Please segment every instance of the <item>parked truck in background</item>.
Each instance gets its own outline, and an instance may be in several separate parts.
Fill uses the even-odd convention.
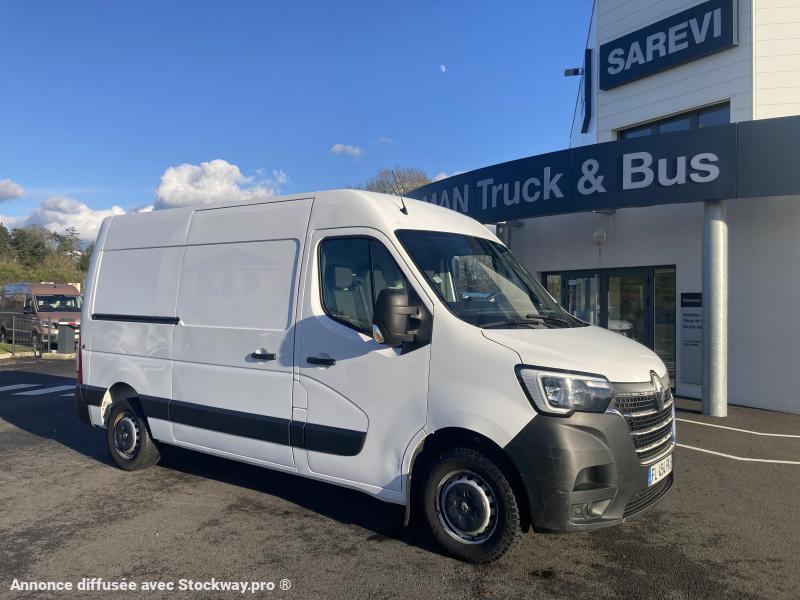
[[[82,297],[77,288],[70,284],[56,283],[11,283],[0,286],[0,342],[13,340],[13,327],[24,334],[25,341],[37,346],[41,340],[48,344],[56,344],[59,327],[72,327],[75,331],[75,339],[77,339],[81,319]]]

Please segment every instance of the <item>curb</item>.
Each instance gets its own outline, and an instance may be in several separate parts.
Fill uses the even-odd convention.
[[[36,357],[35,353],[31,352],[24,352],[13,354],[9,352],[9,353],[0,354],[0,360],[9,360],[18,358]]]
[[[55,353],[42,353],[42,358],[52,360],[74,360],[76,357],[76,353],[65,354]]]

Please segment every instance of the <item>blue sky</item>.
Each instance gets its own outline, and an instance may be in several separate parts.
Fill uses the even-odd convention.
[[[0,8],[2,92],[0,96],[0,215],[13,224],[40,222],[53,229],[76,222],[90,234],[98,217],[115,205],[126,211],[155,203],[164,207],[192,200],[198,180],[202,189],[298,192],[353,185],[394,164],[419,167],[431,175],[449,173],[566,147],[579,79],[563,77],[563,68],[580,65],[591,11],[591,0],[490,2],[273,2],[235,1],[37,2],[5,0]]]

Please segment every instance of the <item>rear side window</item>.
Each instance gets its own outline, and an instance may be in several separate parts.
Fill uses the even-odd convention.
[[[398,265],[385,247],[374,239],[360,238],[334,238],[323,241],[320,247],[320,259],[322,302],[326,313],[332,318],[359,331],[369,334],[371,330],[375,300],[382,289],[408,289],[408,284]]]

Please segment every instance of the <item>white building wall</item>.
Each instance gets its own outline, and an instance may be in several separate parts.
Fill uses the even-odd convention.
[[[754,119],[780,117],[800,114],[800,3],[795,0],[753,0],[753,20],[754,40],[753,49],[754,83],[753,93]]]
[[[729,232],[729,322],[728,333],[729,379],[728,391],[730,403],[800,413],[800,390],[797,383],[798,365],[800,361],[800,328],[798,324],[800,303],[800,196],[786,196],[775,198],[739,199],[727,201]]]
[[[693,61],[598,94],[597,111],[597,142],[604,142],[617,139],[617,130],[730,99],[732,122],[751,120],[753,107],[751,23],[751,4],[761,0],[739,0],[739,46]],[[597,29],[597,46],[696,5],[701,4],[704,0],[599,0],[595,8],[598,14]]]

